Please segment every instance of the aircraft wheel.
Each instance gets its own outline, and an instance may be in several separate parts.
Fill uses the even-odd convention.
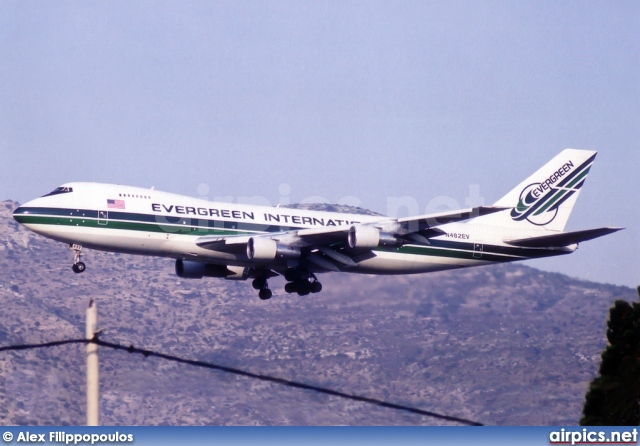
[[[302,281],[295,282],[297,293],[302,296],[303,295],[308,295],[311,291],[311,283],[305,280],[300,280]]]
[[[72,270],[76,273],[81,273],[85,271],[86,267],[86,265],[82,262],[78,262],[72,266]]]
[[[266,283],[266,280],[262,278],[257,278],[252,281],[252,285],[254,289],[259,289],[257,290],[264,288]]]
[[[267,288],[264,288],[260,290],[259,294],[259,298],[262,300],[267,300],[271,298],[272,296],[272,292],[271,290]]]
[[[311,283],[310,289],[311,293],[318,293],[322,290],[322,286],[320,282],[316,281],[316,282]]]
[[[284,287],[286,292],[290,294],[293,293],[295,293],[297,290],[296,284],[293,282],[289,282]]]

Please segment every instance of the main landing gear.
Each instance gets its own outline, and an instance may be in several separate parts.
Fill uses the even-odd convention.
[[[72,270],[76,273],[81,273],[85,271],[86,267],[85,263],[80,260],[82,256],[82,245],[72,244],[70,246],[70,250],[74,251],[74,262],[72,266]]]
[[[285,279],[290,282],[285,285],[285,291],[288,293],[296,293],[299,295],[307,295],[311,293],[318,293],[322,290],[322,286],[315,275],[310,272],[304,272],[294,269],[285,271]]]
[[[259,290],[259,298],[262,300],[269,300],[272,296],[272,291],[269,289],[267,279],[265,278],[255,278],[252,283],[253,288]]]
[[[290,294],[295,293],[302,296],[312,293],[318,293],[322,290],[322,286],[315,275],[313,273],[306,271],[293,268],[285,271],[284,277],[288,282],[285,286],[285,291]],[[267,280],[267,277],[258,277],[253,280],[252,284],[253,288],[259,290],[259,298],[262,300],[269,300],[272,296],[272,292],[269,288]]]

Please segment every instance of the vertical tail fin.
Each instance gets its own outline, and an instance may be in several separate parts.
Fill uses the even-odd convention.
[[[500,221],[491,222],[499,225],[523,229],[545,229],[555,231],[563,231],[578,196],[596,156],[597,152],[593,151],[572,149],[566,149],[559,154],[495,203],[494,206],[507,207],[512,207],[511,212],[504,212],[499,215],[485,217],[488,218],[499,218]]]

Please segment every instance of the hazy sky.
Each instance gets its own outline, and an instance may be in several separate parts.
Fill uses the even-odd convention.
[[[531,266],[603,282],[635,286],[640,284],[639,180],[640,160],[640,2],[546,2],[256,1],[202,2],[94,1],[0,1],[0,198],[24,202],[69,181],[99,181],[150,187],[189,195],[282,202],[322,197],[332,202],[349,201],[385,214],[397,197],[408,197],[420,214],[444,205],[465,207],[465,199],[474,189],[490,205],[565,147],[596,149],[600,152],[566,229],[583,229],[599,226],[625,226],[627,230],[584,244],[570,257],[525,262]]]

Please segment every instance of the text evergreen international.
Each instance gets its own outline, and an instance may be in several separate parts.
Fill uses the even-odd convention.
[[[235,210],[199,207],[153,203],[151,206],[153,212],[160,213],[174,213],[182,215],[188,215],[229,218],[255,221],[255,212],[251,212]],[[272,222],[302,225],[325,226],[337,226],[349,224],[357,224],[361,222],[351,220],[322,218],[285,214],[263,213],[264,222]]]

